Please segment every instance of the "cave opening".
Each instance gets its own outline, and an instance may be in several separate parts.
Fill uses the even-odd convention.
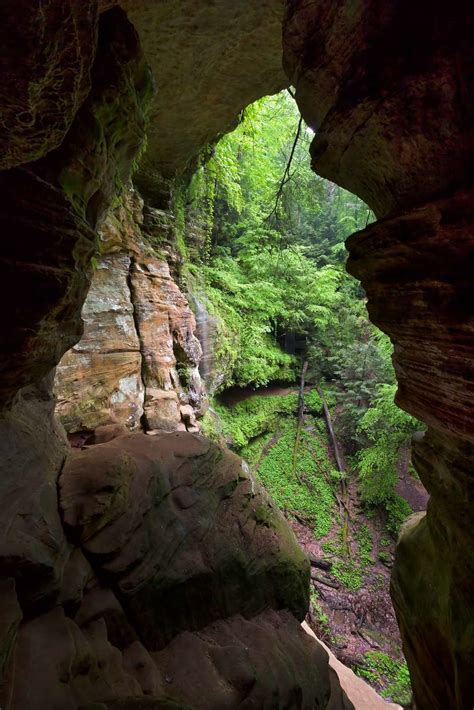
[[[57,412],[73,446],[80,449],[130,431],[144,431],[151,436],[166,431],[200,432],[242,456],[277,503],[313,564],[309,624],[338,657],[393,701],[410,705],[411,692],[397,625],[388,593],[396,536],[407,515],[425,510],[427,496],[410,463],[410,438],[420,425],[393,404],[396,387],[389,339],[367,320],[365,294],[360,284],[345,272],[345,238],[375,221],[373,213],[362,200],[311,171],[309,149],[315,134],[302,120],[291,89],[258,100],[245,109],[236,128],[203,152],[190,178],[176,185],[170,209],[164,211],[144,202],[133,183],[101,228],[101,248],[94,267],[91,287],[82,312],[85,328],[82,338],[63,358],[56,371]]]
[[[414,416],[428,428],[413,437],[412,464],[430,497],[426,513],[418,511],[401,526],[391,573],[391,591],[417,709],[460,710],[474,705],[472,474],[473,465],[472,190],[472,14],[453,4],[362,1],[244,0],[235,6],[225,0],[53,2],[9,4],[1,27],[0,222],[4,237],[0,259],[3,310],[0,391],[0,706],[6,710],[162,707],[267,707],[269,699],[287,707],[387,707],[360,676],[393,697],[407,687],[407,672],[371,627],[384,624],[377,602],[377,580],[350,612],[346,593],[328,614],[314,595],[315,585],[328,598],[344,586],[354,589],[372,566],[387,576],[392,560],[366,511],[390,497],[400,519],[393,490],[394,457],[385,456],[392,435],[407,434]],[[376,216],[349,230],[347,270],[362,284],[347,280],[334,251],[310,254],[308,206],[295,212],[297,183],[285,149],[278,180],[265,181],[271,149],[247,166],[247,187],[237,184],[233,171],[246,152],[235,153],[231,131],[245,107],[289,87],[311,132],[310,158],[315,172],[363,199]],[[343,642],[330,631],[347,613],[354,613],[354,637],[371,647],[356,677],[302,627],[312,589],[313,624],[339,652]],[[388,353],[372,322],[393,341],[399,411],[392,406],[395,383],[373,375]],[[197,337],[193,306],[209,343],[217,338],[224,367],[216,374]],[[367,336],[316,346],[344,317]],[[345,466],[367,484],[362,508],[352,510],[351,485]],[[258,220],[258,184],[278,197]],[[311,548],[311,566],[294,537],[300,525],[309,545],[326,543],[326,549]],[[303,360],[280,345],[295,335],[305,343]],[[54,369],[61,360],[56,381],[57,414],[77,439],[73,450],[55,413]],[[255,471],[213,439],[228,439]],[[336,539],[323,539],[337,516],[344,521]],[[244,214],[238,203],[243,187],[254,213]],[[355,423],[348,443],[343,443],[344,418]],[[234,402],[236,378],[239,391],[251,386],[253,394]],[[336,469],[327,442],[345,459]],[[209,408],[203,380],[217,395]]]

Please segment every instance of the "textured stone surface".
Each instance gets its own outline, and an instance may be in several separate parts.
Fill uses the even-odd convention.
[[[22,612],[16,595],[14,578],[0,579],[0,598],[1,602],[0,613],[0,694],[4,684],[5,672],[8,666],[11,653],[15,643],[18,627],[22,619]]]
[[[201,346],[194,333],[196,326],[194,316],[184,296],[171,277],[168,262],[144,255],[134,260],[131,278],[131,286],[143,360],[143,378],[146,389],[144,408],[147,428],[173,430],[181,420],[179,400],[186,402],[186,388],[194,405],[199,403],[201,387],[198,366],[201,355]]]
[[[154,437],[132,434],[83,451],[70,458],[64,468],[59,482],[61,507],[65,522],[73,535],[79,537],[87,556],[119,590],[129,618],[148,648],[160,648],[181,630],[201,628],[211,621],[237,613],[252,615],[268,607],[291,609],[300,619],[305,616],[308,600],[309,564],[278,509],[244,469],[241,459],[198,436],[186,433],[173,433]]]
[[[440,710],[447,707],[460,708],[473,706],[474,700],[474,663],[472,650],[474,646],[474,581],[472,513],[474,502],[474,487],[472,479],[474,456],[472,445],[464,440],[430,430],[413,445],[413,462],[431,497],[426,516],[419,514],[409,520],[402,531],[396,553],[396,561],[392,578],[392,595],[414,684],[418,706]]]
[[[474,633],[473,624],[474,567],[471,563],[473,541],[471,521],[474,499],[472,472],[474,465],[474,435],[472,411],[474,388],[474,310],[471,297],[474,247],[472,193],[462,191],[451,198],[428,204],[405,214],[381,221],[347,240],[350,253],[349,270],[361,279],[368,296],[370,318],[395,340],[394,362],[399,386],[396,402],[431,426],[424,438],[415,442],[412,455],[413,464],[430,495],[427,517],[403,534],[397,553],[393,576],[392,594],[411,672],[418,706],[432,708],[467,707],[474,702],[471,680],[474,674]]]
[[[423,0],[415,5],[407,0],[389,0],[382,5],[374,0],[367,0],[356,5],[348,0],[306,2],[302,0],[290,0],[284,31],[285,67],[296,89],[296,98],[306,122],[317,131],[311,149],[315,171],[362,197],[379,216],[403,207],[408,207],[469,184],[474,150],[473,134],[469,127],[473,109],[473,95],[469,83],[472,70],[472,17],[466,18],[460,7],[454,9],[447,4],[438,4],[435,9],[429,0]]]
[[[294,617],[287,612],[267,611],[249,620],[238,616],[216,623],[197,633],[183,633],[171,642],[162,652],[152,654],[165,679],[170,693],[180,701],[188,703],[198,710],[231,710],[235,708],[287,708],[306,710],[325,709],[330,692],[328,672],[327,652],[303,631]]]
[[[44,382],[39,386],[26,388],[19,393],[12,408],[0,416],[0,578],[14,577],[16,584],[16,590],[23,608],[29,611],[40,609],[54,601],[59,591],[64,568],[70,553],[59,515],[56,487],[56,478],[66,454],[66,443],[64,434],[53,419],[54,400],[50,392],[50,382]]]
[[[2,79],[0,90],[0,142],[1,146],[0,169],[5,169],[40,158],[61,143],[75,115],[90,90],[90,71],[95,54],[97,23],[97,0],[85,0],[79,3],[74,0],[50,0],[46,3],[33,4],[27,0],[19,0],[3,8],[0,36],[0,72]]]
[[[472,275],[474,271],[474,209],[473,192],[456,193],[452,198],[426,204],[412,211],[376,223],[349,238],[347,244],[350,254],[348,270],[361,281],[368,296],[368,310],[372,321],[390,335],[395,344],[394,361],[398,383],[397,403],[415,416],[438,429],[460,434],[474,443],[474,422],[471,415],[474,392],[474,305],[472,299]]]
[[[140,686],[134,677],[126,673],[123,667],[121,652],[107,640],[107,629],[103,619],[92,621],[81,629],[75,622],[65,616],[64,611],[59,607],[26,623],[20,628],[5,696],[5,710],[29,710],[33,707],[38,710],[74,710],[88,702],[113,699],[117,697],[141,694]]]
[[[89,284],[89,264],[95,249],[96,236],[93,230],[117,192],[117,187],[127,179],[134,157],[144,137],[144,108],[150,96],[150,77],[142,56],[136,34],[123,13],[117,9],[104,14],[100,21],[97,53],[91,76],[92,88],[61,146],[36,163],[0,173],[0,227],[3,234],[11,236],[4,242],[0,263],[0,298],[12,306],[5,311],[0,390],[0,400],[10,399],[18,388],[47,374],[57,363],[64,352],[79,339],[81,332],[80,312]]]
[[[240,111],[257,98],[280,90],[288,83],[281,67],[281,27],[284,5],[280,0],[242,0],[236,5],[229,4],[228,0],[185,0],[177,4],[171,0],[152,4],[145,0],[120,0],[139,33],[146,57],[152,69],[158,89],[151,114],[147,154],[140,170],[139,185],[145,196],[155,195],[164,175],[169,177],[182,170],[208,144],[235,125]]]
[[[361,3],[291,0],[284,30],[284,61],[296,90],[296,97],[303,114],[316,133],[311,150],[315,171],[363,197],[382,220],[348,239],[350,272],[360,278],[366,291],[371,319],[391,336],[395,349],[394,359],[399,385],[397,403],[431,426],[423,441],[417,442],[412,460],[431,497],[426,518],[404,534],[397,552],[393,575],[393,597],[412,678],[416,705],[421,708],[471,707],[474,669],[472,537],[468,520],[472,522],[473,414],[473,336],[472,273],[473,266],[472,171],[473,140],[472,21],[458,8],[424,2]]]
[[[98,259],[87,298],[83,308],[84,332],[80,341],[64,355],[56,371],[55,393],[58,399],[57,414],[68,432],[84,430],[93,430],[100,426],[113,423],[124,423],[131,429],[138,428],[143,411],[144,389],[141,377],[142,358],[134,318],[134,312],[129,285],[131,258],[126,254],[119,252]]]
[[[62,359],[56,373],[57,412],[67,431],[93,430],[101,426],[119,422],[131,430],[138,428],[145,407],[145,418],[141,423],[149,430],[175,430],[181,427],[193,431],[197,430],[192,407],[198,408],[201,402],[202,386],[198,366],[201,355],[201,347],[195,335],[196,323],[188,302],[171,276],[169,267],[164,257],[158,258],[149,241],[149,234],[142,236],[143,204],[136,191],[129,187],[116,208],[109,213],[100,231],[102,256],[97,258],[90,289],[82,311],[84,336]]]

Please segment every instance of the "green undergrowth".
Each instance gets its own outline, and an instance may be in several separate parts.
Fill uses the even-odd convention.
[[[405,660],[395,660],[383,652],[375,651],[369,651],[364,654],[364,667],[359,667],[355,670],[359,676],[376,685],[380,688],[380,692],[383,697],[391,700],[402,705],[409,705],[411,700],[411,689],[409,672]]]
[[[331,574],[350,591],[357,592],[362,586],[366,574],[375,563],[372,553],[373,549],[372,535],[368,526],[364,523],[357,528],[352,536],[352,544],[348,545],[344,539],[342,527],[335,539],[330,539],[322,542],[322,549],[331,556],[332,566]]]
[[[242,454],[242,449],[249,446],[252,440],[268,432],[273,432],[277,430],[281,422],[296,417],[298,408],[298,392],[283,395],[271,396],[264,396],[256,394],[230,407],[226,406],[217,400],[213,401],[213,410],[220,420],[222,434],[235,450]],[[320,412],[322,404],[317,392],[311,391],[305,395],[305,409],[310,412]]]
[[[335,501],[333,488],[339,482],[339,475],[335,470],[329,454],[328,443],[324,422],[320,417],[322,406],[321,400],[315,389],[305,393],[305,427],[297,437],[298,392],[275,396],[264,396],[256,394],[230,408],[217,401],[213,402],[213,417],[217,415],[220,426],[220,434],[252,466],[257,477],[273,498],[281,510],[312,527],[317,538],[325,536],[332,526],[335,512]],[[205,429],[210,425],[205,422]]]
[[[335,500],[330,482],[332,469],[332,464],[329,459],[325,443],[320,443],[306,432],[302,430],[293,466],[294,447],[297,427],[296,421],[288,423],[278,439],[260,463],[257,472],[257,477],[264,485],[279,507],[288,515],[293,516],[312,527],[316,536],[320,538],[328,534],[333,522]],[[318,457],[312,454],[316,445],[318,450]]]
[[[310,596],[310,601],[315,619],[319,636],[324,639],[331,640],[333,635],[330,627],[328,615],[323,610],[317,590],[311,585]]]

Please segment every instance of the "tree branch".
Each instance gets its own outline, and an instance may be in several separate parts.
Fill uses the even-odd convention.
[[[274,205],[270,213],[264,220],[268,221],[272,215],[277,214],[279,203],[283,193],[284,187],[291,178],[290,171],[293,159],[298,141],[300,136],[303,119],[301,115],[297,127],[297,129],[288,161],[277,191]]]

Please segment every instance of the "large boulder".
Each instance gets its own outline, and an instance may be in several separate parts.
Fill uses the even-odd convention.
[[[148,648],[160,649],[180,631],[198,629],[215,620],[239,613],[249,617],[267,608],[288,609],[300,619],[304,618],[308,606],[309,564],[282,515],[266,493],[255,482],[239,457],[196,435],[185,433],[172,433],[151,437],[135,433],[82,451],[68,458],[59,481],[61,511],[65,524],[95,568],[118,589],[128,617]]]
[[[327,652],[303,631],[295,618],[289,613],[270,610],[250,619],[237,616],[212,624],[198,633],[182,633],[160,652],[153,654],[154,661],[161,671],[169,694],[184,704],[188,704],[197,710],[232,710],[236,708],[289,708],[296,710],[316,710],[326,708],[330,693]],[[347,710],[344,705],[338,704],[334,710]]]
[[[74,618],[68,618],[60,607],[24,623],[18,632],[14,655],[0,699],[5,710],[112,710],[233,710],[237,708],[291,708],[295,710],[316,710],[326,708],[330,694],[338,700],[330,706],[336,710],[348,710],[341,688],[334,696],[334,683],[329,680],[328,655],[321,645],[308,636],[289,612],[268,610],[250,620],[238,615],[212,624],[197,632],[182,632],[160,652],[150,654],[134,636],[119,603],[110,590],[96,589],[94,599],[84,603]]]

